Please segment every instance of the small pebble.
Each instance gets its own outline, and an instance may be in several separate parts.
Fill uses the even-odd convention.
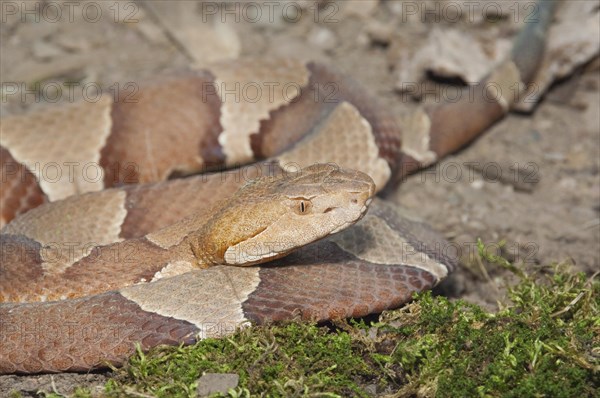
[[[33,43],[32,49],[34,57],[40,59],[44,59],[53,58],[63,54],[63,52],[60,48],[53,44],[42,40],[39,40]]]
[[[67,51],[78,52],[83,52],[90,49],[89,41],[86,38],[81,36],[76,36],[62,35],[57,37],[57,44]]]
[[[393,27],[389,25],[384,25],[380,23],[371,23],[366,26],[365,30],[370,40],[373,44],[384,45],[388,45],[391,40],[393,32]]]
[[[331,30],[324,28],[317,28],[312,30],[309,34],[308,39],[309,43],[320,48],[324,50],[332,50],[337,46],[338,42],[337,38]]]
[[[565,160],[565,156],[563,153],[557,152],[548,152],[550,153],[546,153],[542,156],[547,160],[556,161],[561,161]]]
[[[369,329],[368,334],[369,339],[374,340],[377,338],[378,330],[378,328],[374,327],[373,327]]]
[[[485,184],[483,180],[478,179],[476,180],[475,180],[471,183],[471,187],[476,190],[480,190],[483,188]]]
[[[576,188],[577,186],[577,182],[574,178],[568,177],[567,178],[563,178],[558,182],[558,186],[564,189],[566,189],[571,190]]]
[[[239,375],[235,374],[207,373],[202,375],[198,381],[197,396],[199,397],[203,397],[218,393],[227,394],[227,390],[237,387],[239,382]]]
[[[376,395],[377,393],[377,387],[375,384],[371,384],[365,387],[365,392],[368,394],[372,395]]]

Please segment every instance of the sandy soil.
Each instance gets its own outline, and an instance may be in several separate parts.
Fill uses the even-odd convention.
[[[313,2],[274,3],[272,14],[258,18],[252,9],[235,2],[228,3],[238,16],[226,14],[212,2],[149,3],[122,1],[117,8],[112,2],[75,2],[71,14],[57,3],[4,2],[2,10],[1,47],[2,115],[43,105],[43,95],[10,95],[12,88],[41,81],[46,98],[58,95],[58,101],[69,101],[65,92],[57,93],[57,83],[79,82],[73,96],[81,96],[84,85],[110,88],[166,71],[200,65],[215,59],[255,56],[289,55],[333,64],[370,88],[401,118],[413,112],[420,103],[412,96],[398,92],[403,65],[433,29],[459,29],[497,49],[511,40],[523,17],[463,18],[454,24],[443,8],[423,16],[410,16],[405,2],[364,1],[351,5],[322,3],[318,9]],[[442,293],[492,307],[502,296],[502,282],[508,275],[495,267],[484,271],[469,255],[478,237],[487,242],[506,241],[505,255],[533,266],[571,260],[577,269],[591,274],[600,268],[600,115],[600,63],[596,57],[553,87],[531,114],[511,114],[468,147],[422,173],[412,175],[388,198],[430,223],[461,249],[462,267],[440,287]],[[79,384],[99,385],[105,377],[96,374],[31,377],[0,376],[0,397],[11,389],[21,390],[25,396],[34,396],[37,389],[52,390],[51,379],[62,394]],[[437,92],[458,80],[436,80],[431,83]],[[225,25],[212,23],[222,18],[227,20]],[[437,2],[427,1],[434,11]],[[23,6],[35,11],[26,15]],[[53,7],[63,10],[58,17]]]

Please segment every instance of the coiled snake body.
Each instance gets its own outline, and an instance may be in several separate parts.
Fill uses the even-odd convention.
[[[142,86],[134,98],[74,104],[23,116],[3,118],[0,145],[2,173],[2,221],[0,287],[0,373],[82,371],[123,362],[139,342],[144,350],[160,344],[190,343],[202,337],[227,335],[242,323],[286,319],[298,315],[306,319],[318,320],[365,315],[401,305],[416,291],[431,288],[453,270],[454,263],[439,235],[376,198],[366,211],[376,190],[466,144],[509,110],[513,99],[500,96],[491,101],[484,81],[475,88],[476,97],[440,105],[416,115],[410,139],[403,139],[392,115],[355,82],[325,66],[289,60],[243,60],[219,65],[209,71],[182,72]],[[488,79],[508,88],[531,81],[543,49],[543,32],[549,23],[553,2],[548,2],[536,24],[526,27],[510,58],[491,73]],[[300,89],[285,92],[278,90],[256,102],[227,100],[227,85],[261,81]],[[52,181],[34,176],[30,164],[69,164],[75,172]],[[258,159],[267,161],[225,172],[164,181],[169,176],[249,163]],[[103,178],[91,180],[79,177],[88,163],[101,165]],[[333,94],[324,90],[334,84]]]

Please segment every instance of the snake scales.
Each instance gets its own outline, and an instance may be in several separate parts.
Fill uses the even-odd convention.
[[[199,338],[229,334],[241,323],[288,319],[294,316],[315,320],[364,315],[401,305],[416,291],[431,288],[455,268],[453,260],[444,249],[446,243],[430,229],[376,198],[365,213],[374,193],[464,145],[509,111],[514,98],[489,94],[488,81],[506,88],[531,82],[543,51],[544,37],[555,2],[543,3],[537,22],[526,27],[517,40],[512,55],[472,90],[475,96],[435,106],[416,115],[410,140],[402,137],[392,115],[355,81],[322,65],[291,60],[243,60],[202,71],[182,72],[143,85],[133,98],[68,105],[22,116],[3,117],[0,150],[2,173],[2,217],[0,289],[0,373],[82,371],[123,362],[139,342],[144,350],[160,344],[192,343]],[[261,81],[301,88],[253,102],[227,101],[221,88],[230,84]],[[29,167],[36,163],[72,164],[75,173],[50,181],[36,177]],[[232,171],[165,181],[169,176],[250,163],[259,159],[269,160]],[[86,164],[100,164],[103,178],[91,180],[78,177]],[[255,263],[278,258],[260,266],[239,267],[224,264]],[[336,91],[323,91],[333,83]]]

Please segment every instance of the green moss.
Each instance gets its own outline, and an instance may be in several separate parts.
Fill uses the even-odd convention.
[[[460,300],[452,303],[441,297],[433,298],[430,293],[423,294],[412,304],[405,309],[388,314],[381,326],[398,341],[392,353],[393,363],[398,362],[406,372],[409,382],[400,389],[401,394],[417,394],[424,389],[428,394],[441,397],[470,396],[546,396],[557,397],[592,396],[599,383],[598,351],[600,346],[600,333],[599,302],[600,284],[587,279],[585,275],[571,273],[562,266],[556,266],[553,272],[543,277],[530,276],[502,258],[487,253],[480,243],[480,255],[488,261],[511,270],[520,277],[520,282],[509,290],[511,305],[495,314],[487,313],[478,307]],[[411,334],[406,333],[407,322],[412,325]]]
[[[301,395],[333,390],[343,394],[361,394],[360,383],[377,377],[377,370],[369,366],[360,355],[355,355],[361,348],[346,332],[330,332],[313,324],[290,323],[284,325],[243,329],[230,338],[204,340],[192,347],[166,348],[158,349],[147,355],[140,352],[132,358],[128,367],[121,371],[119,377],[107,384],[109,395],[119,395],[126,391],[125,386],[135,384],[137,389],[151,392],[158,396],[194,396],[198,376],[203,372],[234,372],[240,375],[240,385],[249,388],[253,392],[261,392],[271,396]]]
[[[508,301],[497,313],[491,313],[474,304],[434,296],[429,292],[417,295],[414,302],[400,309],[384,313],[376,323],[356,322],[340,322],[328,328],[302,322],[294,322],[243,329],[228,338],[204,340],[191,347],[163,347],[146,354],[139,352],[106,384],[105,395],[110,396],[194,397],[198,378],[205,372],[237,373],[240,377],[239,387],[228,392],[230,397],[263,396],[370,396],[374,390],[391,396],[484,397],[579,397],[596,396],[600,378],[600,283],[559,265],[531,276],[501,257],[489,254],[480,243],[478,254],[492,266],[507,268],[521,280],[508,290]],[[84,389],[77,396],[90,396]]]

